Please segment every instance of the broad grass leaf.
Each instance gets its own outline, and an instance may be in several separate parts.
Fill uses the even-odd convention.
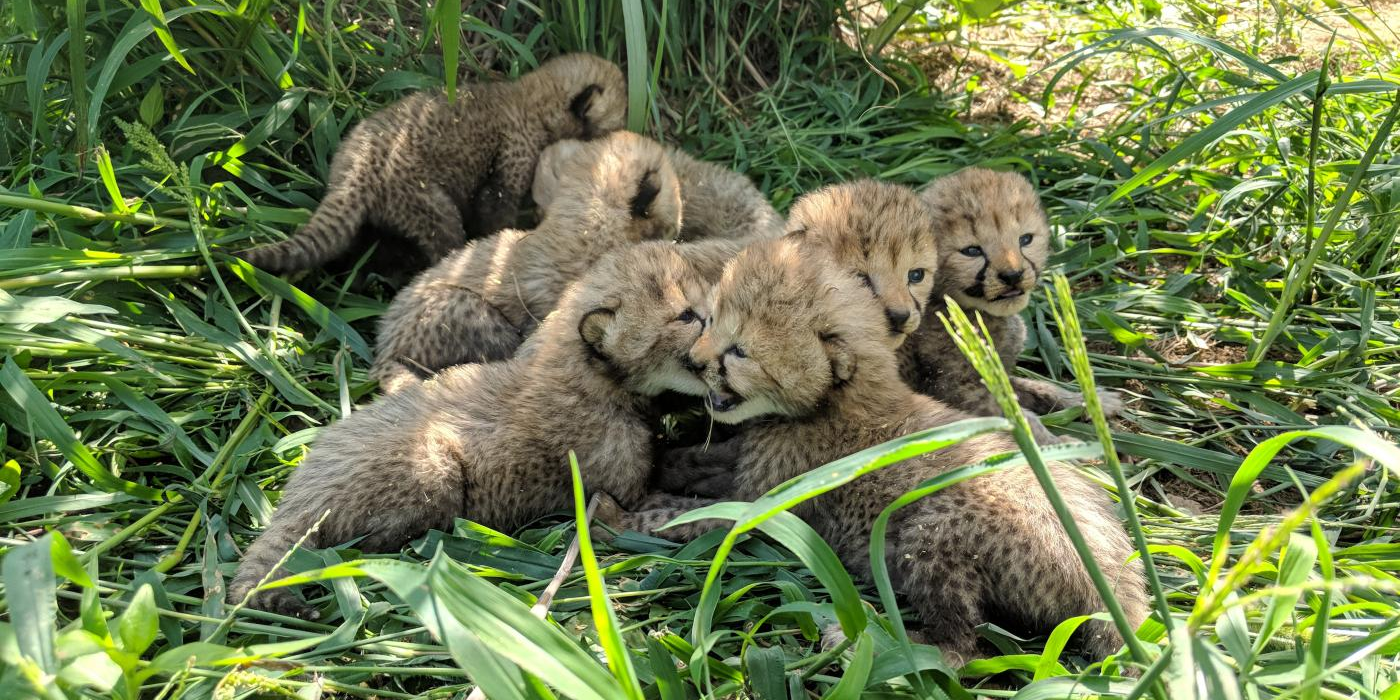
[[[1074,632],[1086,622],[1092,619],[1112,621],[1107,614],[1099,613],[1092,615],[1077,616],[1068,618],[1057,625],[1047,639],[1032,680],[1037,681],[1051,677],[1057,669],[1064,670],[1058,661],[1065,648]]]
[[[568,453],[571,474],[575,509],[575,524],[579,547],[579,560],[583,565],[593,619],[601,645],[608,660],[609,666],[617,683],[631,700],[642,700],[643,694],[630,654],[620,632],[618,623],[593,551],[585,502],[585,491],[576,454],[572,450]]]
[[[1117,681],[1101,676],[1071,676],[1057,677],[1035,682],[1025,687],[1012,696],[1012,700],[1070,700],[1084,698],[1128,697],[1134,683],[1126,681]]]
[[[1329,440],[1347,446],[1376,460],[1394,475],[1400,475],[1400,447],[1386,441],[1374,432],[1346,426],[1322,426],[1316,428],[1285,432],[1259,443],[1242,462],[1231,481],[1225,500],[1221,507],[1212,549],[1212,558],[1207,580],[1213,583],[1226,562],[1230,530],[1255,481],[1279,451],[1292,442],[1306,438]]]
[[[652,636],[648,635],[645,640],[647,651],[647,657],[653,676],[654,686],[659,694],[661,700],[687,700],[687,694],[684,682],[676,667],[676,658]]]
[[[196,73],[183,56],[172,35],[167,25],[165,16],[158,0],[141,0],[141,5],[152,17],[154,30],[161,42],[165,47],[172,59],[192,74]]]
[[[1312,538],[1298,534],[1293,534],[1280,559],[1278,570],[1276,585],[1282,588],[1298,586],[1307,581],[1318,558],[1318,549]],[[1293,614],[1300,593],[1280,591],[1270,599],[1268,606],[1255,638],[1253,653],[1257,655],[1288,618]]]
[[[91,315],[116,314],[116,310],[102,305],[80,303],[61,296],[49,296],[37,297],[15,296],[0,290],[0,324],[14,325],[51,323],[70,315]]]
[[[73,551],[66,538],[59,532],[52,533],[51,559],[55,573],[84,588],[94,587],[94,582]]]
[[[74,433],[49,402],[15,363],[13,357],[6,357],[0,371],[0,383],[9,395],[26,413],[36,436],[50,441],[85,475],[97,486],[109,491],[125,493],[138,498],[154,500],[159,498],[161,491],[115,477],[105,468],[100,465],[85,445],[77,440]]]
[[[844,633],[850,638],[857,638],[867,623],[859,593],[850,576],[831,547],[807,524],[797,516],[785,511],[775,511],[757,523],[756,527],[791,551],[812,571],[827,589]],[[666,527],[709,518],[738,520],[754,510],[752,504],[728,502],[711,505],[689,512],[668,523]],[[737,521],[730,533],[731,538],[740,530]],[[723,566],[723,560],[717,560],[711,568]],[[705,610],[703,601],[697,616]],[[707,585],[706,592],[712,589]]]
[[[642,4],[639,0],[621,0],[621,8],[623,17],[627,72],[628,106],[627,129],[640,133],[645,129],[650,91],[650,85],[648,73],[647,40],[646,24]]]
[[[259,293],[271,293],[290,302],[305,313],[332,336],[346,345],[356,355],[367,362],[373,358],[364,338],[345,321],[323,304],[279,277],[268,274],[237,258],[231,258],[227,261],[232,272]]]
[[[446,611],[429,584],[430,569],[394,560],[376,560],[358,563],[364,573],[383,583],[411,608],[426,628],[445,644],[452,657],[490,697],[505,700],[526,700],[539,697],[517,668],[506,659],[500,657],[454,617]]]
[[[865,631],[855,644],[850,662],[840,680],[823,696],[824,700],[859,700],[869,678],[873,662],[874,637]]]
[[[755,644],[748,647],[744,655],[744,662],[746,683],[758,700],[788,700],[785,665],[785,654],[780,646],[764,647]]]
[[[141,655],[157,638],[159,629],[157,618],[157,610],[152,589],[149,585],[142,585],[133,595],[126,610],[117,620],[118,635],[124,651],[137,656]]]
[[[55,598],[56,584],[52,559],[51,533],[38,540],[10,549],[0,564],[0,577],[4,580],[10,622],[13,627],[19,653],[34,663],[46,674],[58,671],[55,655],[55,632],[57,608]]]

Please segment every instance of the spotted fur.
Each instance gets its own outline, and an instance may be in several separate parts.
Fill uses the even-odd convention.
[[[974,415],[1001,415],[1001,411],[970,362],[965,359],[937,316],[947,310],[944,297],[951,297],[970,314],[980,316],[1005,368],[1014,368],[1025,342],[1026,328],[1019,314],[1026,306],[1046,267],[1050,240],[1050,228],[1037,193],[1024,175],[972,168],[933,181],[920,195],[933,216],[933,230],[938,249],[938,278],[922,324],[900,351],[902,375],[912,388]],[[1018,377],[1012,380],[1022,407],[1038,415],[1083,403],[1080,395],[1052,384]],[[1100,395],[1106,411],[1113,415],[1122,407],[1115,393],[1105,391]],[[1058,440],[1034,420],[1038,440],[1045,443]]]
[[[391,271],[406,274],[441,260],[471,237],[488,234],[514,224],[519,204],[529,188],[539,154],[548,144],[563,138],[591,138],[622,127],[625,117],[625,84],[619,69],[607,60],[584,54],[570,54],[553,59],[516,81],[465,85],[454,104],[435,91],[414,94],[368,117],[352,129],[335,154],[326,193],[308,224],[288,240],[239,252],[238,256],[269,272],[284,273],[323,265],[384,235],[381,247],[398,246],[412,249],[388,251],[410,268]]]
[[[678,239],[685,242],[718,239],[738,239],[743,240],[773,238],[782,234],[784,222],[767,200],[747,177],[721,166],[697,160],[680,148],[669,146],[665,148],[680,183],[681,196],[686,216]],[[582,142],[565,139],[552,145],[541,154],[532,186],[532,195],[537,207],[547,212],[558,195],[560,175],[569,160],[575,158],[582,148]]]
[[[649,398],[668,390],[696,394],[705,387],[682,363],[706,316],[705,283],[668,244],[642,244],[603,259],[583,282],[573,285],[539,330],[535,352],[506,362],[460,366],[380,400],[325,429],[291,479],[268,528],[247,551],[229,590],[230,601],[239,601],[263,578],[283,575],[273,569],[290,547],[325,516],[306,546],[327,548],[360,537],[359,549],[392,552],[429,528],[446,528],[458,515],[506,532],[572,503],[567,452],[577,452],[587,487],[610,492],[624,504],[635,505],[643,498],[652,460],[650,433],[643,413]],[[306,606],[287,587],[256,593],[251,604],[272,611],[307,614]]]
[[[581,145],[579,153],[559,175],[559,196],[539,226],[530,231],[510,229],[470,244],[423,273],[398,295],[381,319],[376,356],[370,372],[385,391],[395,391],[454,364],[508,359],[555,306],[564,288],[608,252],[639,241],[673,239],[680,227],[682,214],[677,180],[661,145],[633,133],[622,131]]]
[[[900,436],[967,418],[967,414],[912,391],[900,380],[897,361],[871,295],[840,269],[785,240],[747,248],[729,267],[713,293],[713,318],[691,351],[691,361],[703,365],[712,413],[719,422],[742,423],[732,499],[752,500],[784,482],[822,464]],[[1068,617],[1102,611],[1103,603],[1030,469],[1023,467],[985,475],[954,486],[901,509],[890,527],[885,557],[894,582],[919,615],[928,638],[954,660],[966,661],[978,656],[974,627],[988,621],[1043,634]],[[870,525],[885,506],[931,476],[1016,448],[1009,436],[993,433],[871,473],[793,509],[819,532],[854,573],[867,577]],[[1133,550],[1106,493],[1068,464],[1052,463],[1050,467],[1061,493],[1075,506],[1075,519],[1134,625],[1147,615],[1145,582],[1139,562],[1127,560]],[[612,513],[614,523],[651,533],[674,516],[706,501],[659,496],[647,500],[648,510]],[[1110,625],[1097,621],[1086,624],[1088,651],[1098,658],[1117,650],[1123,641]],[[698,523],[657,533],[679,539],[692,538],[716,524]]]

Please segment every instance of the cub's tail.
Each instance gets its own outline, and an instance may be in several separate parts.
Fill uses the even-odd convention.
[[[283,274],[323,265],[351,249],[366,214],[364,203],[355,193],[337,191],[328,194],[307,224],[292,237],[284,241],[260,246],[237,252],[236,256],[263,270],[277,274]]]

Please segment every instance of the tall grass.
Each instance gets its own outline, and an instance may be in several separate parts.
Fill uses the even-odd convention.
[[[464,696],[478,684],[491,698],[892,697],[1393,697],[1400,637],[1395,531],[1400,324],[1394,37],[1373,13],[1343,6],[1227,6],[1227,19],[1185,2],[1159,8],[1026,3],[1002,9],[985,36],[969,21],[988,6],[890,3],[874,21],[833,2],[399,3],[382,0],[182,3],[12,0],[0,13],[0,345],[7,355],[0,371],[0,509],[4,621],[0,621],[0,697]],[[394,555],[364,559],[354,548],[297,552],[287,564],[323,616],[314,622],[225,605],[221,589],[319,428],[373,395],[363,370],[383,298],[353,290],[345,274],[275,279],[224,254],[303,223],[320,195],[337,142],[357,119],[411,89],[455,89],[480,76],[513,76],[567,50],[591,50],[626,63],[632,125],[750,174],[779,207],[823,182],[869,175],[914,184],[970,163],[1021,169],[1037,179],[1056,229],[1063,284],[1029,310],[1030,345],[1017,372],[1125,391],[1134,400],[1125,419],[1107,423],[1094,405],[1043,418],[1052,428],[1097,442],[1003,457],[947,473],[889,505],[872,538],[873,585],[859,585],[789,507],[862,473],[985,430],[1026,431],[1015,415],[942,427],[842,459],[752,504],[729,504],[706,513],[736,524],[685,546],[631,534],[583,551],[578,570],[563,565],[584,519],[575,511],[504,534],[465,520]],[[1153,579],[1154,614],[1113,664],[1089,664],[1066,644],[1075,619],[1041,640],[991,626],[979,632],[1000,653],[957,670],[912,638],[878,553],[890,517],[908,502],[985,471],[1048,458],[1099,460],[1083,468],[1115,492]],[[1005,83],[1008,105],[1035,104],[1054,116],[1038,123],[967,118],[990,93],[975,85],[949,86],[948,54],[968,73],[1008,64],[1028,77]],[[543,621],[529,611],[563,567],[564,579]],[[1046,55],[1022,52],[1000,32],[1044,39]],[[1325,60],[1310,26],[1342,26]],[[823,650],[819,631],[837,623],[845,643]]]

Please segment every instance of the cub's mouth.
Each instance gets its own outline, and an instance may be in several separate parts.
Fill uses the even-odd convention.
[[[1024,291],[1020,289],[1011,289],[994,298],[990,301],[999,301],[1021,297],[1025,295]]]
[[[719,389],[711,389],[707,395],[707,404],[711,411],[718,413],[724,413],[732,411],[744,402],[744,398],[733,391],[727,385]]]

